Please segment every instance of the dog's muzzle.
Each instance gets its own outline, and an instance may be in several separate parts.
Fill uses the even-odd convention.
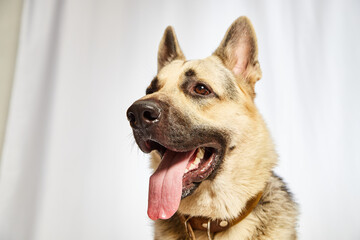
[[[160,108],[159,104],[152,100],[139,100],[132,104],[127,111],[127,117],[129,121],[132,128],[135,129],[145,129],[156,124],[160,121],[162,113],[161,106]]]
[[[161,159],[159,166],[149,180],[149,187],[148,214],[151,219],[169,219],[177,210],[182,199],[192,194],[204,180],[210,180],[214,178],[222,161],[227,144],[227,134],[219,129],[193,123],[189,114],[185,114],[186,111],[177,108],[172,104],[170,99],[164,100],[153,99],[139,100],[132,104],[127,111],[127,117],[133,130],[133,134],[136,142],[140,149],[145,153],[156,151]]]

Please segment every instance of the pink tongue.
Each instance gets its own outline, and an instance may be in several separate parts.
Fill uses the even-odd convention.
[[[149,185],[148,212],[148,216],[153,220],[162,219],[167,219],[171,217],[177,210],[179,206],[181,198],[182,190],[182,178],[186,168],[188,162],[193,154],[194,154],[195,150],[187,152],[175,152],[168,150],[165,153],[159,166],[155,172],[150,178]]]

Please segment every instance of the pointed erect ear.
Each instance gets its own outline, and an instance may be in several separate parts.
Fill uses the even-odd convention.
[[[258,49],[257,48],[257,41],[254,29],[250,21],[247,17],[240,17],[230,26],[221,43],[214,53],[214,55],[218,56],[223,62],[226,67],[232,71],[239,81],[245,81],[245,85],[248,89],[250,94],[254,97],[255,96],[254,87],[255,83],[261,78],[261,71],[257,56]]]
[[[186,60],[185,59],[185,57],[181,50],[176,36],[174,30],[171,26],[168,26],[165,30],[164,34],[160,43],[158,53],[158,72],[166,65],[170,63],[172,61],[176,59]]]

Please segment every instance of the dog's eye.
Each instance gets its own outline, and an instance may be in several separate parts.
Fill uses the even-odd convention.
[[[208,95],[212,92],[203,84],[199,84],[194,87],[194,92],[197,94],[202,95],[206,96],[204,95]]]

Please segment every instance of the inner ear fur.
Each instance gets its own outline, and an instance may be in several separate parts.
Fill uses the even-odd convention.
[[[213,54],[219,57],[227,68],[231,70],[239,81],[244,82],[244,85],[252,96],[255,97],[254,85],[260,79],[262,75],[259,63],[257,58],[258,56],[257,40],[254,29],[249,19],[243,16],[234,21],[232,25],[228,29],[222,41],[219,46]]]
[[[165,30],[161,41],[159,45],[158,54],[158,72],[166,65],[170,63],[172,61],[177,59],[184,60],[185,60],[185,57],[181,49],[179,44],[174,30],[172,26],[168,26]]]

